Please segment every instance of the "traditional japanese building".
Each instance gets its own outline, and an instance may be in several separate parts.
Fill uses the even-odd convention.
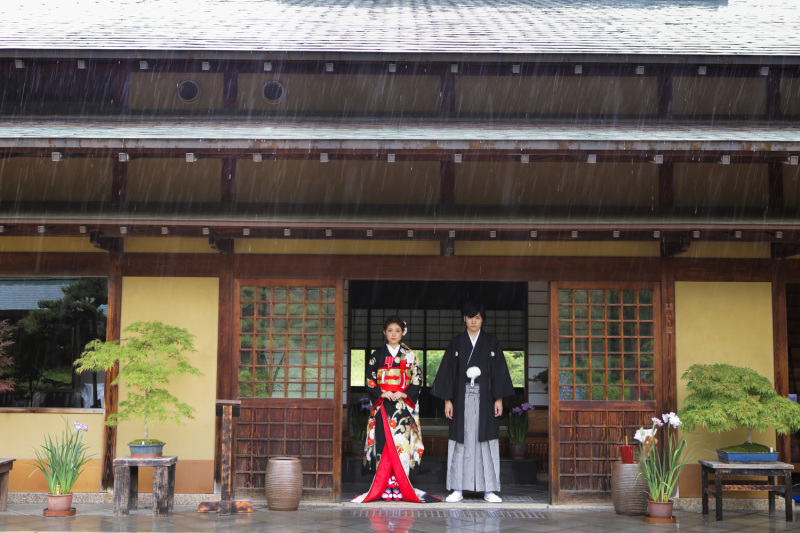
[[[458,310],[465,298],[481,298],[490,310],[488,324],[518,366],[515,382],[521,397],[538,406],[529,441],[547,442],[552,503],[606,498],[616,447],[654,416],[679,408],[685,389],[679,375],[694,362],[747,364],[772,379],[781,395],[797,391],[793,359],[800,359],[800,40],[795,6],[778,0],[572,1],[561,0],[360,2],[200,0],[179,7],[156,0],[45,2],[34,6],[17,1],[0,5],[0,317],[15,321],[41,304],[15,296],[20,291],[56,300],[44,287],[68,287],[85,278],[105,280],[108,292],[96,301],[109,340],[135,320],[157,320],[188,328],[197,338],[193,359],[205,375],[177,380],[175,391],[198,411],[186,425],[157,427],[152,433],[169,442],[165,453],[178,456],[177,492],[212,493],[220,479],[215,399],[241,400],[235,463],[237,491],[261,490],[267,459],[278,454],[302,457],[306,497],[340,498],[347,406],[363,384],[364,353],[379,346],[383,317],[399,311],[409,323],[407,343],[420,354],[429,387],[447,340],[462,328]],[[138,422],[100,429],[124,392],[108,385],[114,375],[72,376],[69,363],[81,352],[80,334],[36,349],[36,332],[27,332],[13,353],[19,373],[27,360],[35,376],[4,397],[0,413],[0,456],[28,459],[45,432],[59,428],[62,416],[88,423],[94,462],[76,490],[99,493],[114,484],[111,462],[139,432]],[[20,463],[12,472],[11,492],[44,491],[44,483]],[[699,497],[699,469],[686,468],[680,496]],[[704,452],[739,436],[692,434]],[[791,460],[790,439],[767,433],[760,438]],[[427,416],[435,424],[437,407],[431,400]],[[549,388],[535,379],[549,371]]]

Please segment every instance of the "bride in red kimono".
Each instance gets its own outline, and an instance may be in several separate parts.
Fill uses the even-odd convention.
[[[440,499],[413,488],[408,479],[409,473],[421,460],[424,449],[420,429],[418,401],[422,382],[418,363],[414,352],[400,342],[408,327],[399,317],[388,317],[384,324],[385,345],[373,353],[368,362],[367,373],[368,391],[372,404],[367,430],[364,454],[364,464],[371,470],[375,469],[375,475],[369,491],[354,498],[353,502],[368,502],[380,499],[422,503],[426,501],[441,501]]]

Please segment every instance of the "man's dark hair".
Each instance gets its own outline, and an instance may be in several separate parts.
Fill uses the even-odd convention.
[[[486,318],[486,311],[485,306],[481,304],[476,302],[468,301],[462,307],[462,316],[465,317],[471,318],[479,314],[484,322]]]

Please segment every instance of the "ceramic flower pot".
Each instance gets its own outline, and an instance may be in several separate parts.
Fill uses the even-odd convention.
[[[508,447],[509,458],[517,460],[526,458],[527,453],[527,443],[519,443],[509,442]]]
[[[163,453],[163,448],[166,443],[154,444],[129,444],[130,453],[132,457],[147,458],[162,457]]]
[[[614,509],[617,514],[629,516],[643,515],[647,513],[647,484],[644,478],[640,475],[641,469],[639,463],[628,464],[618,461],[614,461],[612,467],[611,487]]]
[[[47,494],[47,510],[54,513],[64,513],[70,510],[72,506],[73,494],[69,494],[55,495]]]
[[[668,519],[672,517],[674,501],[662,502],[658,502],[651,500],[647,500],[648,516],[655,519]]]

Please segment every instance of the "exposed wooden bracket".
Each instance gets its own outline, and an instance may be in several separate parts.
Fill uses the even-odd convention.
[[[89,234],[90,243],[97,248],[114,253],[119,253],[123,251],[124,238],[120,237],[109,237],[101,235],[99,231],[91,231]]]
[[[228,238],[221,238],[216,235],[212,233],[209,237],[209,244],[213,250],[220,252],[227,253],[233,253],[234,249],[234,239]]]
[[[440,247],[440,255],[446,257],[450,257],[454,256],[454,243],[455,239],[448,236],[441,240]]]
[[[666,239],[661,242],[661,257],[669,257],[685,253],[689,248],[691,244],[690,236],[683,234]]]
[[[782,259],[797,255],[800,255],[800,243],[771,243],[771,258],[776,259]]]

